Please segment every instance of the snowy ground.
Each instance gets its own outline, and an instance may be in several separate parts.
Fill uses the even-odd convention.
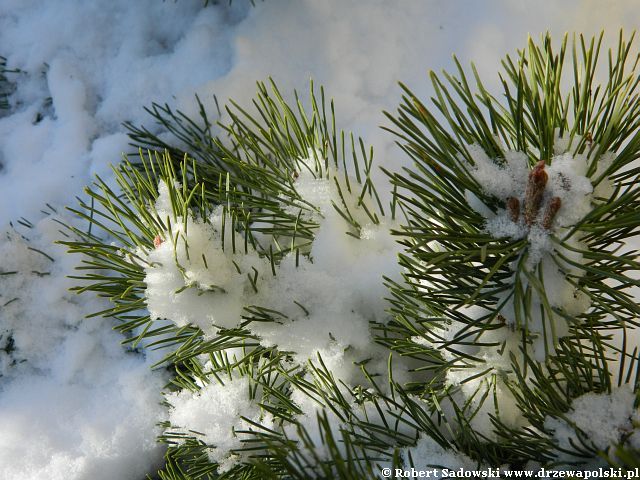
[[[61,212],[96,174],[109,178],[109,164],[118,162],[128,143],[121,122],[153,126],[142,107],[164,101],[188,113],[195,111],[194,92],[205,98],[249,100],[255,91],[254,82],[272,76],[283,91],[306,90],[311,77],[335,99],[340,126],[362,136],[375,147],[377,162],[392,168],[402,162],[400,153],[377,127],[385,122],[381,110],[394,108],[399,100],[398,79],[422,96],[430,94],[425,72],[453,67],[450,54],[456,53],[464,65],[473,59],[488,86],[497,86],[496,70],[502,56],[525,44],[528,33],[536,36],[549,29],[557,38],[566,31],[593,34],[606,28],[608,45],[612,45],[621,26],[627,33],[640,24],[640,12],[633,0],[610,2],[596,0],[555,2],[493,1],[267,0],[252,8],[247,0],[202,8],[202,0],[73,1],[0,0],[0,52],[12,67],[22,69],[10,114],[0,118],[0,222],[3,231],[22,216],[36,226],[20,228],[30,243],[13,234],[0,238],[0,272],[19,272],[0,277],[0,333],[0,392],[0,480],[37,479],[140,479],[160,465],[162,450],[155,445],[155,424],[164,417],[159,391],[163,374],[148,370],[154,359],[126,352],[106,321],[82,319],[85,314],[101,308],[96,301],[66,293],[73,264],[52,241],[59,238],[58,227],[41,210],[52,208]],[[10,341],[6,334],[7,325],[14,333]],[[44,251],[53,260],[29,247]],[[19,353],[19,364],[10,364]]]

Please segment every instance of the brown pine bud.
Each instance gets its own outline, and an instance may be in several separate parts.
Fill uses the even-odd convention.
[[[529,226],[534,222],[539,212],[548,178],[548,176],[545,170],[545,161],[541,159],[535,166],[529,174],[528,181],[525,193],[524,208],[524,217],[525,223]]]
[[[156,249],[163,243],[163,239],[158,235],[157,234],[153,241],[154,245],[154,246]]]
[[[593,138],[591,132],[587,132],[585,135],[585,141],[588,148],[591,149],[591,148],[593,144]]]
[[[517,223],[519,219],[520,211],[520,203],[518,198],[512,197],[508,197],[506,204],[510,219],[515,223]]]
[[[556,215],[560,208],[562,203],[560,197],[553,197],[548,203],[544,213],[542,225],[545,230],[549,230],[552,225]]]

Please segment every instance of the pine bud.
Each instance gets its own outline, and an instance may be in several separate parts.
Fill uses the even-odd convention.
[[[154,246],[156,249],[163,243],[163,239],[158,235],[157,234],[153,241]]]
[[[517,223],[519,219],[520,211],[520,203],[518,198],[512,197],[508,197],[506,204],[510,219],[515,223]]]
[[[529,226],[533,223],[537,216],[541,205],[548,176],[545,170],[545,161],[541,159],[535,166],[529,174],[528,181],[525,193],[524,208],[524,215],[525,223]]]
[[[542,226],[545,230],[549,230],[552,225],[556,215],[561,206],[561,199],[558,197],[553,197],[549,202],[546,208],[544,213]]]
[[[593,144],[593,138],[591,132],[587,132],[585,135],[585,141],[588,148],[591,149],[591,148]]]

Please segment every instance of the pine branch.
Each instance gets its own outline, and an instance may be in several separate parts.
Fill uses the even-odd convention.
[[[531,39],[526,49],[503,62],[504,103],[487,92],[473,66],[470,80],[458,61],[456,74],[429,74],[435,94],[429,108],[404,85],[403,103],[395,115],[387,114],[403,151],[413,159],[414,166],[399,173],[389,173],[398,193],[398,203],[409,219],[400,232],[406,252],[399,260],[405,271],[404,284],[389,281],[396,324],[390,324],[382,341],[401,355],[420,359],[433,379],[427,385],[406,385],[409,391],[419,390],[434,411],[447,399],[458,413],[444,415],[456,445],[477,458],[511,459],[517,463],[527,459],[550,460],[555,447],[550,441],[509,426],[497,417],[501,399],[493,398],[493,377],[515,397],[514,405],[537,431],[543,431],[546,416],[560,416],[569,409],[571,400],[588,391],[609,392],[613,382],[609,364],[617,356],[634,364],[637,352],[630,353],[611,342],[610,330],[638,327],[638,306],[628,290],[639,283],[632,273],[638,270],[638,252],[621,249],[624,242],[638,233],[638,194],[637,171],[630,165],[640,154],[637,142],[639,137],[637,56],[631,58],[631,42],[620,37],[617,50],[609,54],[607,83],[598,87],[595,80],[602,36],[589,42],[580,36],[569,49],[565,36],[557,54],[548,35],[538,45]],[[595,192],[604,181],[613,184],[603,197],[593,197],[588,211],[565,229],[554,225],[561,200],[545,212],[547,172],[565,153],[586,160],[585,176]],[[521,197],[500,197],[481,177],[482,162],[492,162],[495,172],[509,172],[517,152],[522,152],[529,170],[528,189]],[[491,220],[502,215],[515,227],[525,222],[533,230],[539,224],[552,243],[541,256],[529,233],[511,235],[492,231]],[[477,438],[469,407],[496,410],[492,422],[496,440]],[[558,302],[553,291],[566,285],[586,308]],[[451,386],[451,371],[470,372],[464,384]],[[563,66],[571,65],[569,95],[564,94]],[[493,355],[498,365],[488,362],[486,355]],[[473,394],[464,385],[478,385]],[[576,445],[575,455],[586,454]]]
[[[320,477],[370,478],[380,465],[415,465],[410,448],[427,438],[436,448],[464,453],[479,465],[578,464],[606,454],[570,416],[576,399],[589,394],[610,394],[619,386],[638,384],[640,357],[628,347],[627,336],[638,324],[639,309],[629,289],[637,285],[638,256],[625,243],[638,233],[639,172],[633,163],[640,155],[636,59],[631,57],[631,42],[622,39],[608,58],[606,84],[595,84],[601,39],[562,41],[558,52],[547,35],[503,63],[503,101],[488,93],[473,66],[469,75],[456,60],[457,73],[430,74],[434,94],[430,104],[421,101],[403,84],[403,102],[395,115],[387,114],[401,149],[415,162],[412,167],[388,174],[394,184],[390,212],[384,209],[371,179],[373,153],[362,141],[335,129],[334,105],[312,86],[306,110],[297,94],[289,105],[274,85],[258,84],[258,94],[247,110],[234,102],[224,108],[226,122],[214,123],[202,102],[197,120],[159,104],[148,110],[165,134],[127,124],[138,156],[114,169],[119,191],[99,179],[72,211],[87,222],[87,229],[69,228],[74,239],[62,242],[83,258],[76,290],[110,298],[112,307],[95,315],[115,318],[130,344],[165,349],[164,364],[174,371],[166,399],[191,400],[247,385],[237,402],[245,411],[234,416],[234,447],[224,453],[200,427],[166,423],[161,440],[170,446],[163,478],[297,478]],[[357,367],[360,380],[345,381],[329,368],[322,355],[301,356],[295,345],[283,346],[262,337],[312,314],[306,302],[291,298],[293,311],[265,300],[270,284],[285,274],[315,265],[314,242],[328,217],[344,230],[337,232],[364,248],[370,228],[387,228],[398,207],[404,216],[394,232],[404,251],[397,259],[403,279],[384,278],[390,290],[389,314],[369,319],[374,353],[345,351],[343,361]],[[172,277],[172,290],[154,298],[153,274]],[[554,436],[553,421],[575,432],[567,445]],[[160,303],[168,294],[183,310]],[[242,308],[224,302],[235,294]],[[378,364],[390,352],[387,372]],[[315,193],[331,191],[330,201]],[[627,439],[620,438],[620,449],[628,449]],[[613,333],[623,332],[621,345]]]
[[[265,275],[279,275],[280,263],[289,256],[308,261],[313,240],[327,210],[302,194],[301,176],[308,182],[325,182],[337,197],[328,208],[336,211],[348,235],[359,239],[364,223],[378,225],[385,214],[372,182],[372,151],[366,149],[363,141],[336,130],[333,103],[327,107],[322,88],[317,96],[312,83],[308,114],[296,93],[294,106],[288,105],[272,82],[270,89],[260,83],[252,113],[233,103],[225,109],[230,123],[217,125],[223,136],[214,138],[208,114],[200,101],[200,119],[196,121],[168,107],[155,105],[148,111],[182,146],[177,149],[143,127],[128,126],[132,140],[141,149],[138,156],[114,169],[120,194],[99,178],[73,212],[88,222],[87,230],[69,227],[75,239],[63,242],[71,252],[83,255],[76,292],[92,292],[110,299],[113,307],[94,314],[119,320],[117,328],[128,335],[126,342],[167,351],[159,365],[169,365],[175,374],[169,390],[198,394],[205,385],[221,383],[231,375],[250,379],[253,402],[259,402],[261,411],[275,420],[276,430],[268,429],[246,417],[252,428],[239,432],[244,446],[235,452],[244,460],[220,477],[259,478],[286,475],[304,477],[308,472],[350,478],[369,477],[374,459],[390,457],[389,444],[362,436],[350,426],[352,396],[348,386],[337,383],[318,357],[314,362],[300,365],[286,349],[264,346],[251,327],[256,323],[277,323],[288,320],[282,312],[248,302],[232,328],[217,325],[213,330],[194,323],[169,322],[149,314],[148,274],[158,267],[150,258],[154,251],[169,244],[175,253],[174,261],[186,284],[174,294],[195,288],[199,295],[226,295],[224,287],[206,288],[189,280],[189,264],[197,260],[208,270],[206,255],[196,254],[188,232],[202,227],[219,233],[221,251],[237,257],[236,272],[247,279],[255,294],[259,294]],[[204,442],[202,435],[166,425],[162,441],[170,445],[166,467],[160,478],[209,478],[220,473],[220,466],[207,455],[213,447]],[[291,398],[293,391],[304,392],[318,407],[318,427],[322,433],[322,445],[315,444],[298,418],[303,412]],[[271,273],[245,269],[243,258],[263,259]],[[165,148],[164,153],[143,153],[142,148]],[[346,425],[337,432],[328,416]],[[304,304],[298,303],[301,312],[310,315]]]

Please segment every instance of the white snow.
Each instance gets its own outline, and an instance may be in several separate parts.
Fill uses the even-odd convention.
[[[414,336],[413,342],[438,349],[446,361],[455,362],[447,371],[445,382],[448,386],[455,387],[451,391],[453,399],[459,406],[465,405],[468,410],[467,418],[475,431],[489,438],[496,438],[490,415],[498,418],[505,424],[513,428],[521,427],[527,424],[507,383],[517,381],[511,365],[510,354],[518,355],[522,336],[505,325],[479,334],[469,335],[469,330],[463,322],[453,321],[442,325],[436,330],[428,333],[434,340]],[[460,310],[470,319],[478,319],[488,314],[488,310],[474,306]],[[445,409],[451,409],[450,401],[446,399],[441,402]],[[450,348],[443,345],[452,341],[458,343]],[[469,355],[477,360],[469,360]],[[496,345],[477,345],[479,343]],[[465,342],[464,346],[458,342]]]
[[[104,303],[91,299],[81,299],[66,290],[74,283],[64,276],[73,273],[74,261],[61,253],[64,248],[51,244],[60,237],[59,225],[47,217],[31,229],[21,227],[20,232],[29,237],[28,242],[14,230],[5,230],[0,240],[1,272],[17,272],[0,277],[0,420],[3,428],[0,438],[0,478],[15,480],[85,478],[103,479],[141,477],[161,466],[163,448],[154,440],[161,431],[155,426],[163,412],[161,390],[165,377],[150,370],[152,362],[135,353],[125,353],[120,344],[122,338],[97,319],[84,320],[85,314],[104,308]],[[31,247],[56,259],[51,260]]]
[[[145,276],[147,305],[153,319],[172,319],[179,327],[190,324],[200,327],[205,335],[213,335],[218,327],[235,327],[250,315],[248,309],[256,305],[277,312],[274,322],[253,322],[247,327],[261,337],[261,344],[294,353],[293,358],[302,364],[321,360],[339,381],[353,382],[361,370],[354,362],[370,357],[372,372],[385,366],[387,352],[372,342],[369,323],[388,321],[382,277],[399,278],[399,267],[396,260],[400,247],[390,233],[393,224],[385,220],[380,225],[365,223],[369,218],[358,204],[358,196],[344,190],[341,198],[333,178],[341,174],[330,169],[322,172],[315,170],[313,157],[298,160],[303,167],[295,183],[296,190],[307,206],[303,213],[319,224],[316,237],[308,253],[297,256],[292,252],[275,266],[276,274],[272,273],[267,258],[254,249],[232,252],[232,236],[236,235],[236,245],[243,245],[242,235],[233,231],[221,205],[206,219],[178,216],[172,210],[170,200],[180,188],[179,184],[160,183],[154,209],[158,219],[170,219],[171,229],[156,236],[155,248],[147,253],[138,248],[137,255],[146,261]],[[260,421],[259,415],[240,399],[246,397],[247,379],[238,379],[225,386],[210,383],[195,395],[185,391],[169,395],[171,432],[200,431],[204,441],[212,446],[209,452],[210,460],[222,463],[221,469],[229,468],[238,458],[229,456],[229,452],[241,446],[238,439],[232,432],[240,414]],[[298,419],[315,441],[321,455],[326,457],[316,416],[320,404],[295,389],[291,396],[304,412]],[[360,225],[359,238],[347,235],[355,229],[339,215],[333,205],[343,206],[343,200]],[[247,276],[254,265],[258,273],[255,291]],[[223,221],[227,221],[224,242],[221,231]],[[286,431],[291,436],[298,433],[290,426]],[[337,425],[338,417],[331,415],[330,422]],[[286,209],[296,209],[286,202]]]
[[[477,469],[477,463],[462,453],[449,449],[445,449],[429,436],[419,438],[415,446],[403,449],[401,453],[404,463],[405,469],[411,465],[418,471],[422,471],[430,470],[434,467],[445,469],[455,469],[462,468],[466,470]],[[431,478],[441,478],[439,475]]]
[[[156,207],[158,219],[171,219],[171,231],[162,232],[155,248],[146,257],[147,263],[145,281],[147,287],[145,294],[148,309],[153,319],[170,319],[179,326],[190,324],[201,327],[205,333],[213,333],[216,327],[234,327],[239,322],[245,298],[252,287],[247,275],[253,275],[252,267],[256,268],[263,276],[269,267],[266,260],[259,258],[254,251],[251,256],[241,252],[233,253],[231,236],[236,235],[236,246],[244,246],[244,239],[231,228],[231,219],[223,211],[223,206],[219,207],[206,219],[200,219],[176,217],[171,210],[169,187],[161,182]],[[222,238],[222,222],[226,215],[225,239]],[[174,190],[180,186],[171,186]]]
[[[206,219],[182,218],[173,214],[169,203],[170,191],[180,187],[161,183],[155,207],[159,219],[171,218],[171,232],[162,232],[155,249],[149,252],[137,252],[147,263],[145,276],[147,305],[153,319],[170,319],[180,326],[190,324],[200,327],[206,335],[213,335],[218,327],[237,327],[248,314],[244,309],[255,306],[276,310],[275,322],[253,322],[248,327],[261,337],[263,345],[294,353],[295,358],[302,363],[322,357],[339,378],[349,381],[360,371],[352,362],[372,357],[384,367],[386,353],[372,343],[369,322],[386,323],[387,317],[383,276],[399,279],[397,257],[400,247],[389,231],[394,224],[383,219],[380,225],[373,224],[358,203],[357,195],[342,191],[351,213],[361,225],[360,239],[346,234],[354,229],[334,208],[334,204],[341,206],[341,199],[333,179],[338,173],[323,172],[332,179],[312,173],[312,169],[302,169],[294,186],[304,201],[318,209],[316,213],[307,207],[302,212],[320,225],[308,255],[290,253],[278,264],[274,276],[267,258],[251,248],[246,253],[242,247],[233,254],[231,236],[236,235],[236,246],[244,245],[243,235],[233,231],[227,215],[224,242],[221,237],[224,212],[222,205]],[[255,291],[248,276],[257,272]],[[314,162],[311,158],[299,160],[308,165]]]
[[[325,459],[330,458],[330,454],[329,449],[323,439],[326,432],[323,432],[318,421],[318,416],[324,413],[332,434],[337,438],[340,438],[340,429],[344,423],[331,409],[322,410],[322,404],[317,401],[298,389],[293,391],[291,395],[291,399],[302,413],[295,417],[297,424],[303,429],[308,440],[310,440],[314,447],[314,454],[320,458]],[[284,431],[288,438],[298,440],[301,438],[296,424],[290,424],[285,426]],[[311,454],[307,454],[305,458],[312,466],[315,460]],[[344,455],[346,451],[340,442],[336,442],[338,447]],[[307,470],[306,474],[311,478],[313,474]],[[302,451],[303,455],[307,452]]]
[[[574,427],[580,429],[584,435],[584,441],[591,444],[601,451],[606,451],[610,446],[615,446],[622,440],[623,436],[632,433],[637,426],[633,426],[632,419],[638,416],[638,410],[634,408],[635,394],[626,385],[613,390],[610,394],[604,393],[587,393],[573,400],[570,411],[566,415],[566,420],[558,418],[547,418],[545,422],[545,429],[552,431],[554,440],[563,448],[569,451],[573,450],[570,441],[577,442]],[[567,453],[563,459],[571,460],[571,456]]]
[[[593,201],[592,197],[593,187],[590,179],[586,177],[588,159],[583,155],[572,156],[569,152],[553,157],[551,164],[547,169],[549,180],[547,184],[548,198],[558,197],[562,201],[562,205],[555,217],[555,226],[560,227],[568,227],[576,223],[591,211]],[[611,156],[611,152],[607,152],[607,156]]]
[[[481,147],[477,145],[473,145],[468,149],[475,163],[470,171],[472,175],[478,182],[482,186],[485,193],[495,196],[501,199],[505,199],[512,196],[519,197],[524,191],[529,170],[527,155],[522,152],[512,151],[505,152],[504,164],[500,164],[492,159],[490,159]]]
[[[174,433],[183,433],[193,437],[195,431],[200,433],[195,436],[207,444],[207,451],[210,461],[220,464],[219,471],[223,472],[231,468],[242,458],[242,452],[232,452],[242,447],[242,434],[236,432],[256,429],[252,424],[239,417],[244,417],[267,428],[273,428],[273,419],[269,413],[262,412],[256,400],[250,398],[250,389],[249,380],[245,377],[238,378],[223,378],[224,385],[212,379],[211,383],[204,386],[197,393],[185,390],[165,395],[170,404],[169,413],[170,431]]]
[[[318,354],[334,369],[339,378],[349,379],[359,370],[352,365],[353,360],[373,357],[384,363],[385,354],[371,342],[369,322],[387,323],[386,290],[382,282],[383,276],[397,279],[400,273],[396,258],[401,249],[389,231],[396,225],[382,216],[380,225],[374,224],[357,204],[357,195],[349,192],[342,186],[342,193],[349,210],[361,227],[358,239],[346,234],[354,229],[340,215],[333,206],[343,207],[333,177],[337,178],[339,183],[344,183],[342,173],[330,169],[323,178],[312,179],[312,169],[302,169],[294,187],[305,201],[315,205],[320,213],[313,219],[320,224],[308,258],[300,256],[297,267],[294,253],[289,254],[279,266],[277,274],[259,293],[257,303],[283,313],[287,319],[280,325],[268,323],[254,324],[251,328],[262,337],[265,345],[278,345],[280,349],[296,352],[299,360],[316,359]],[[311,158],[302,161],[309,165],[314,162]],[[355,178],[349,181],[355,189]],[[369,205],[370,212],[376,210]]]
[[[293,88],[305,91],[309,76],[325,85],[328,95],[335,98],[340,125],[365,137],[376,148],[376,155],[388,169],[404,162],[390,135],[380,135],[381,109],[394,109],[400,96],[396,81],[401,79],[423,97],[431,94],[425,78],[426,69],[453,68],[450,55],[455,52],[463,64],[474,59],[482,77],[497,86],[495,71],[503,54],[524,43],[527,31],[535,36],[549,29],[557,37],[566,30],[594,34],[606,26],[610,45],[621,25],[629,31],[638,24],[634,1],[577,1],[539,4],[493,0],[478,9],[474,2],[406,1],[401,6],[388,2],[267,0],[253,8],[243,0],[202,8],[202,0],[152,0],[99,2],[8,0],[0,1],[0,55],[7,56],[9,65],[21,69],[10,113],[0,112],[0,230],[23,215],[36,224],[30,241],[57,260],[52,268],[41,254],[30,251],[16,238],[1,241],[2,271],[18,270],[19,274],[0,277],[0,292],[7,301],[19,295],[20,299],[0,308],[0,332],[12,329],[16,350],[13,354],[28,361],[11,366],[6,352],[0,352],[0,419],[4,429],[0,438],[1,480],[37,479],[140,478],[156,469],[161,451],[155,444],[155,424],[165,413],[156,407],[162,376],[148,372],[149,360],[124,352],[108,321],[83,320],[83,316],[98,309],[89,294],[78,297],[65,293],[73,281],[65,279],[76,259],[69,259],[50,242],[59,236],[53,222],[36,223],[46,202],[58,208],[74,202],[74,198],[96,173],[112,183],[108,163],[118,163],[129,142],[120,123],[127,120],[155,129],[143,108],[153,102],[168,103],[190,114],[195,112],[194,92],[210,104],[211,94],[247,103],[254,89],[254,81],[273,75],[288,99]],[[372,267],[366,275],[387,270],[373,248],[358,258]],[[320,258],[332,258],[332,246],[318,244],[313,254]],[[350,318],[355,329],[346,331],[343,343],[352,341],[363,318]],[[314,285],[323,289],[331,271],[317,274]],[[599,184],[592,195],[607,197],[608,182]],[[324,345],[324,356],[336,349],[336,361],[341,361],[340,347]],[[40,277],[31,270],[51,269],[51,276]],[[352,300],[342,297],[337,308],[346,309]],[[328,324],[317,335],[336,334]],[[378,238],[374,245],[385,245],[387,240]],[[338,255],[329,270],[341,264]],[[202,235],[214,234],[202,225]]]
[[[471,199],[472,207],[487,218],[486,230],[496,238],[509,237],[517,239],[527,237],[529,242],[529,266],[535,266],[544,254],[552,250],[553,246],[548,237],[549,233],[560,232],[563,227],[573,226],[591,211],[594,201],[592,197],[593,187],[590,179],[586,177],[588,160],[586,156],[579,154],[575,156],[565,152],[553,157],[544,167],[547,178],[542,204],[532,224],[526,224],[524,216],[526,186],[530,170],[525,153],[507,150],[503,164],[488,157],[479,146],[470,149],[475,164],[471,169],[471,173],[481,186],[484,192],[505,202],[511,197],[519,201],[518,219],[514,221],[508,208],[501,209],[497,214],[488,213],[485,205],[478,205],[478,199]],[[549,228],[544,227],[545,214],[552,199],[560,199],[560,206]],[[607,152],[602,165],[607,165],[611,160],[611,153]]]

